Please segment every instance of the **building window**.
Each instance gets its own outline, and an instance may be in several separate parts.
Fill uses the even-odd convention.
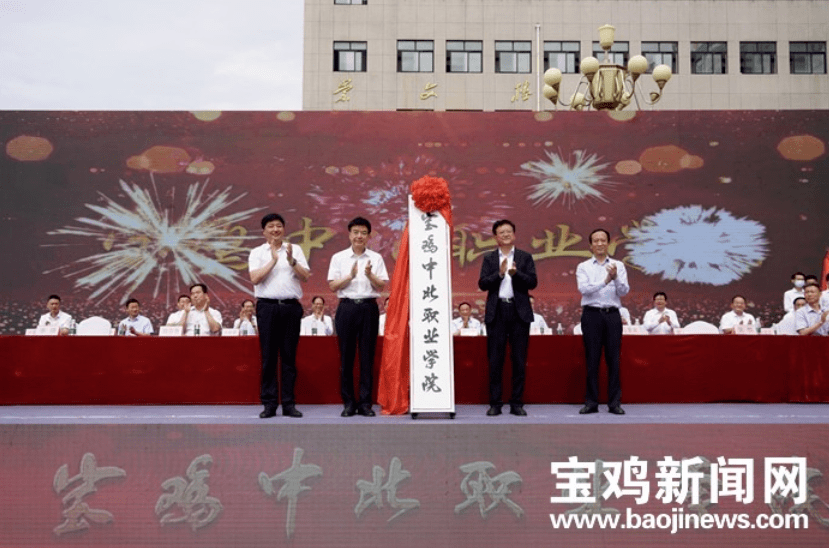
[[[789,42],[790,62],[790,72],[793,74],[826,74],[826,42]]]
[[[727,74],[727,42],[691,42],[691,74]]]
[[[608,54],[611,63],[626,67],[629,57],[629,42],[614,42]],[[592,42],[593,56],[597,58],[601,62],[604,58],[604,51],[598,41]]]
[[[495,41],[495,73],[531,73],[531,41]]]
[[[740,53],[741,73],[746,74],[776,74],[776,42],[740,42]]]
[[[662,64],[667,65],[671,70],[674,75],[678,73],[678,42],[642,42],[641,48],[642,54],[648,61],[648,68],[647,73],[651,73],[656,66]]]
[[[337,5],[337,4],[342,5],[365,5],[367,4],[367,0],[334,0],[334,4]]]
[[[482,41],[446,41],[446,73],[478,73],[482,72]]]
[[[366,72],[367,68],[367,42],[352,42],[334,41],[334,53],[333,70],[336,72]]]
[[[579,73],[580,42],[576,41],[544,41],[544,70],[551,68],[557,68],[563,73]]]
[[[434,42],[431,40],[398,40],[397,67],[397,72],[433,72]]]

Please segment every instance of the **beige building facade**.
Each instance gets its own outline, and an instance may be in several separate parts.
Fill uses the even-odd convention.
[[[829,0],[625,0],[621,1],[489,0],[305,0],[303,110],[470,110],[475,111],[550,110],[554,106],[541,95],[542,75],[550,65],[562,69],[561,97],[568,101],[580,82],[579,60],[590,55],[603,59],[596,29],[605,24],[614,25],[616,41],[611,54],[616,62],[624,65],[631,56],[643,54],[652,66],[667,63],[674,71],[656,108],[644,102],[657,87],[648,73],[637,84],[639,108],[667,110],[767,109],[829,109],[829,77],[825,60],[829,35]]]

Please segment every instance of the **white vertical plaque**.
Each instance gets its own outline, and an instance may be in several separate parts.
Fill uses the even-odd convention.
[[[410,413],[430,412],[455,413],[453,340],[452,333],[451,238],[447,221],[438,213],[425,213],[415,207],[413,200],[409,195],[410,328]]]

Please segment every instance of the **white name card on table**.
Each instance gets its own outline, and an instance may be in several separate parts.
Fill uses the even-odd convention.
[[[630,335],[646,335],[647,331],[642,326],[630,325],[623,325],[623,334]]]
[[[674,328],[673,330],[673,334],[676,335],[681,335],[685,334],[685,332],[684,328],[680,327],[681,328]]]
[[[460,331],[460,336],[479,336],[480,334],[479,330],[478,329],[470,328],[461,328]]]
[[[734,333],[741,335],[756,335],[757,332],[753,324],[751,325],[736,325],[734,328]]]
[[[179,337],[183,335],[183,327],[175,325],[165,325],[159,327],[159,337]]]
[[[539,326],[531,326],[530,329],[530,335],[538,335],[551,334],[551,330],[544,330]]]
[[[37,329],[35,328],[28,328],[26,329],[25,330],[25,336],[32,336],[37,335]]]
[[[222,333],[221,331],[222,336],[239,336],[240,334],[240,329],[236,328],[222,328]]]
[[[760,330],[760,334],[763,335],[774,335],[776,334],[774,329],[772,328],[761,328]]]
[[[40,336],[54,336],[59,335],[60,331],[60,327],[57,325],[49,325],[45,326],[38,326],[35,330],[35,335]]]

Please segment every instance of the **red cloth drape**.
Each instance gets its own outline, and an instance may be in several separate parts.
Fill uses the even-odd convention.
[[[378,402],[381,406],[383,414],[405,414],[409,408],[409,336],[408,324],[409,316],[409,232],[407,223],[401,236],[398,257],[392,277],[386,320],[378,386]],[[452,213],[446,180],[426,176],[412,184],[412,193],[415,204],[422,211],[427,210],[425,204],[441,203],[437,211],[443,216],[449,226],[450,234],[452,229]]]
[[[385,327],[378,388],[378,403],[382,406],[382,414],[405,414],[409,409],[409,335],[408,331],[409,309],[409,253],[408,222],[401,236],[398,256],[392,278]]]

